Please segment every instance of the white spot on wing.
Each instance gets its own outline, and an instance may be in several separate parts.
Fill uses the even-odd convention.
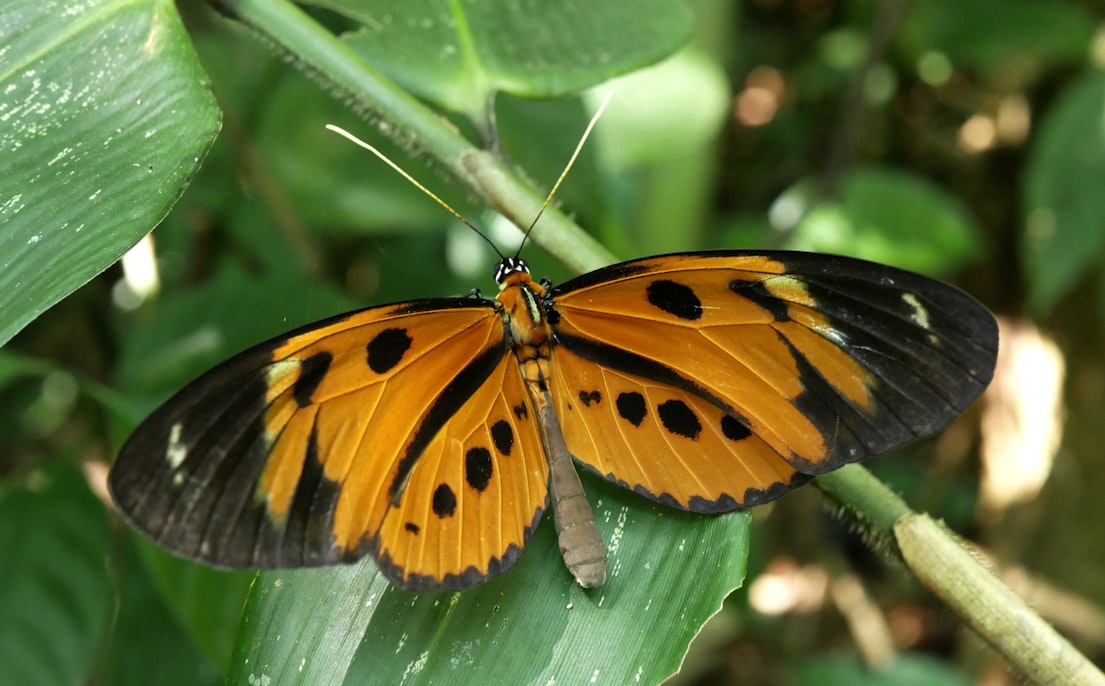
[[[929,312],[912,293],[903,293],[901,297],[903,301],[909,306],[912,311],[910,315],[910,319],[919,326],[927,330],[930,328]]]
[[[903,301],[911,308],[912,313],[909,318],[916,324],[927,331],[930,331],[930,323],[929,313],[926,307],[911,293],[903,293],[901,297]],[[930,332],[927,338],[932,346],[937,347],[941,346],[940,338]]]
[[[174,424],[171,428],[165,456],[172,470],[177,470],[186,458],[188,450],[186,446],[180,441],[182,429],[182,424],[178,422]]]

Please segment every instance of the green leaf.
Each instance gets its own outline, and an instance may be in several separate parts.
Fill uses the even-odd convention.
[[[215,661],[204,656],[190,637],[182,629],[163,602],[163,597],[153,583],[134,545],[121,545],[114,548],[113,564],[119,571],[117,587],[118,606],[112,641],[106,654],[100,680],[89,682],[123,686],[215,686],[224,682],[223,673],[217,669]],[[180,593],[177,597],[193,599],[188,593]],[[180,565],[196,564],[178,561]]]
[[[1105,249],[1105,93],[1105,74],[1091,71],[1070,84],[1045,117],[1031,149],[1025,174],[1024,225],[1021,254],[1028,292],[1027,303],[1030,311],[1041,316],[1046,315],[1060,298],[1100,260]]]
[[[610,553],[606,585],[591,591],[580,590],[563,567],[550,521],[539,526],[518,564],[504,574],[461,593],[412,593],[388,585],[369,560],[355,567],[265,573],[259,578],[246,610],[230,684],[272,683],[276,684],[449,683],[575,684],[597,679],[601,683],[656,683],[677,669],[692,637],[744,578],[750,518],[745,512],[708,518],[653,505],[618,487],[583,475]]]
[[[918,176],[906,172],[883,168],[857,168],[849,171],[841,181],[836,198],[818,202],[811,182],[804,182],[787,191],[773,206],[772,215],[777,223],[786,222],[785,216],[801,216],[800,221],[788,241],[787,248],[849,255],[925,273],[935,273],[953,270],[977,258],[982,250],[980,234],[968,212],[959,201],[945,190]]]
[[[230,571],[211,568],[198,563],[173,556],[146,539],[135,538],[142,541],[140,549],[154,584],[160,592],[171,613],[210,659],[225,673],[231,662],[231,653],[246,595],[256,573],[249,570]]]
[[[4,187],[0,194],[0,346],[44,310],[108,267],[164,217],[198,166],[218,129],[220,117],[171,1],[123,2],[119,0],[91,0],[87,2],[20,0],[6,3],[0,27],[0,43],[5,49],[0,75],[0,155],[5,160]]]
[[[500,91],[526,97],[552,97],[570,94],[666,57],[687,39],[692,20],[685,6],[676,0],[644,0],[630,6],[619,0],[564,0],[549,3],[532,0],[505,0],[494,2],[471,0],[437,0],[417,3],[388,0],[314,0],[315,4],[331,8],[362,24],[364,28],[345,37],[349,45],[370,63],[410,91],[447,109],[466,114],[473,122],[483,118],[491,94]]]
[[[86,685],[110,619],[112,591],[105,562],[109,539],[107,521],[101,503],[93,496],[79,470],[61,460],[55,460],[46,468],[32,473],[19,485],[0,483],[0,553],[4,577],[0,589],[0,683],[27,686]]]

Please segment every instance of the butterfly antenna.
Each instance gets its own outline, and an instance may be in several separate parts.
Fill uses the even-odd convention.
[[[590,134],[612,98],[614,93],[610,90],[604,98],[583,133],[576,147],[567,164],[545,199],[535,218],[525,232],[516,256],[521,252],[522,247],[545,210],[549,205],[557,191],[575,162]]]
[[[464,217],[438,196],[414,178],[375,147],[337,125],[327,124],[325,128],[342,136],[372,153],[398,173],[409,182],[428,196],[487,242],[502,259],[502,254],[491,240]]]

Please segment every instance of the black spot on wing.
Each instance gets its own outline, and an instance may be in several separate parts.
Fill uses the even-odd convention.
[[[378,333],[367,345],[367,363],[370,369],[378,374],[383,374],[392,369],[401,361],[413,342],[405,329],[397,328],[388,328]]]
[[[299,407],[304,407],[310,404],[313,393],[326,375],[332,360],[331,352],[321,351],[301,361],[299,375],[293,387],[293,397]]]
[[[695,413],[687,404],[680,400],[669,400],[660,404],[657,408],[657,413],[664,428],[670,433],[694,440],[696,440],[701,432],[703,426]]]
[[[648,302],[659,309],[680,319],[691,321],[700,319],[702,315],[702,304],[692,288],[674,281],[661,279],[651,282],[647,288],[647,296]]]
[[[433,494],[432,499],[432,510],[437,517],[442,518],[454,516],[456,510],[457,502],[456,496],[453,490],[446,484],[443,483],[438,485]]]
[[[615,403],[619,416],[629,422],[635,427],[639,427],[647,415],[647,406],[644,398],[639,392],[623,392],[618,395]]]
[[[751,434],[751,431],[744,423],[727,414],[722,416],[720,424],[722,430],[722,434],[728,439],[735,442],[748,438]]]
[[[500,419],[492,425],[490,430],[493,442],[499,454],[506,456],[510,456],[514,441],[514,434],[511,425],[506,421]]]
[[[465,456],[465,478],[468,485],[480,494],[488,487],[493,474],[493,465],[490,452],[484,447],[476,447],[468,450]],[[435,513],[437,510],[435,493]]]
[[[601,400],[601,393],[597,390],[588,391],[582,390],[578,392],[578,397],[585,407],[589,407],[593,404],[598,404]]]
[[[512,408],[512,411],[516,417],[521,420],[528,418],[528,411],[527,407],[525,403],[520,403]]]
[[[412,522],[406,522],[404,525],[404,529],[409,532],[415,535],[420,534],[420,527],[416,523]]]

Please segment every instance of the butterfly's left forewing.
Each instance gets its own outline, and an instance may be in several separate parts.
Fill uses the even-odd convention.
[[[155,412],[129,437],[113,467],[109,483],[120,510],[140,529],[177,554],[228,567],[310,566],[357,559],[369,551],[385,562],[382,567],[397,583],[425,588],[456,584],[458,571],[494,572],[495,560],[512,559],[545,502],[542,462],[534,426],[508,416],[511,393],[524,403],[525,393],[509,384],[510,356],[499,314],[490,301],[460,298],[430,300],[368,309],[309,326],[244,352],[200,377]],[[452,538],[441,533],[450,526],[469,526],[488,462],[474,457],[464,473],[465,451],[496,446],[501,454],[509,442],[514,461],[493,454],[486,490],[512,505],[498,512],[500,534],[484,538],[477,533]],[[456,508],[448,508],[433,494],[446,484],[455,489]],[[504,481],[526,490],[525,497],[503,491]],[[425,544],[403,543],[416,527]]]
[[[718,511],[756,504],[775,497],[817,475],[937,431],[967,407],[983,390],[991,377],[997,342],[996,323],[982,306],[955,288],[913,274],[854,259],[798,253],[714,253],[661,256],[628,262],[587,274],[552,290],[555,396],[569,450],[586,466],[659,502],[696,511]]]

